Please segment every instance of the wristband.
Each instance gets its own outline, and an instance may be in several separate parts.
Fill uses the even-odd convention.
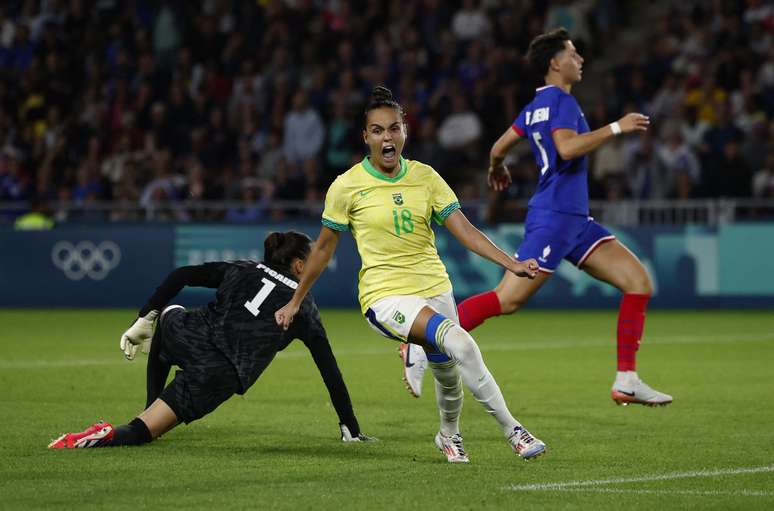
[[[614,136],[616,136],[622,133],[622,130],[619,123],[617,121],[609,124],[609,126]]]

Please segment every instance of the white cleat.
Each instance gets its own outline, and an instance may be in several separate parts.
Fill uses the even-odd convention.
[[[427,358],[423,348],[417,345],[408,343],[401,343],[398,350],[400,358],[403,362],[403,380],[409,393],[413,396],[418,398],[421,394],[424,374],[427,367]]]
[[[435,444],[441,452],[445,454],[449,463],[468,463],[469,459],[464,448],[462,436],[458,433],[448,436],[438,432],[435,437]]]
[[[617,405],[641,404],[647,406],[665,406],[673,402],[673,396],[657,391],[646,384],[635,375],[624,378],[617,378],[612,388],[611,397]]]
[[[368,436],[361,433],[359,435],[355,436],[352,435],[348,427],[344,424],[340,424],[341,437],[341,441],[345,443],[358,442],[376,442],[380,441],[377,438]]]
[[[523,459],[528,460],[536,458],[545,454],[547,450],[545,443],[531,435],[526,429],[520,426],[516,426],[512,434],[508,437],[508,441],[513,451]]]

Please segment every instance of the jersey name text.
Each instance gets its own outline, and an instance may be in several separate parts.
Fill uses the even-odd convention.
[[[541,122],[549,120],[549,115],[550,107],[544,107],[536,109],[532,112],[526,112],[526,125],[532,125]]]
[[[269,275],[279,281],[291,288],[296,290],[298,283],[289,278],[262,264],[258,264],[256,268],[262,270]]]

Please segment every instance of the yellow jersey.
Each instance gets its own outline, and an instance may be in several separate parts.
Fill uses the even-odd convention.
[[[359,275],[359,302],[364,313],[371,304],[384,297],[396,295],[431,297],[451,290],[451,282],[437,252],[434,233],[430,225],[432,219],[441,225],[451,213],[460,208],[457,197],[448,185],[434,169],[423,163],[400,158],[400,170],[393,179],[377,171],[367,158],[336,178],[327,191],[322,219],[322,225],[338,231],[350,230],[355,240],[362,263]]]

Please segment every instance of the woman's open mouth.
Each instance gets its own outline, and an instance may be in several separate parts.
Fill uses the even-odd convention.
[[[385,145],[382,149],[382,155],[384,163],[392,163],[396,160],[397,152],[395,146],[390,144],[391,145]]]

